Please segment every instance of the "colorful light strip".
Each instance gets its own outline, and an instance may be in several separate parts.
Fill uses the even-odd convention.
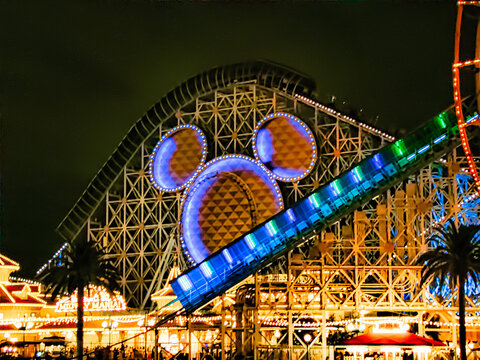
[[[320,204],[319,203],[318,195],[316,192],[308,197],[308,201],[315,207],[313,208],[319,208]]]
[[[224,256],[228,263],[233,263],[233,259],[228,249],[224,249],[222,252]]]
[[[442,135],[434,140],[433,143],[436,144],[437,144],[447,138],[447,135],[445,134],[443,135]]]
[[[186,291],[190,290],[193,286],[193,285],[188,277],[188,276],[183,275],[185,276],[180,276],[178,281],[183,290]]]
[[[353,170],[354,177],[356,180],[355,182],[357,183],[363,180],[363,177],[359,168],[360,167],[355,167]]]
[[[455,68],[461,68],[463,67],[476,65],[480,64],[480,59],[475,59],[473,60],[469,60],[464,62],[454,63],[453,66]]]
[[[207,261],[200,264],[200,268],[203,274],[208,278],[210,278],[212,276],[213,272],[208,261]]]
[[[247,244],[250,249],[254,249],[256,244],[254,235],[252,234],[247,234],[249,235],[245,236],[245,240]]]
[[[464,0],[460,0],[462,1],[457,1],[457,5],[459,6],[466,5],[478,5],[476,6],[480,5],[480,1],[476,1],[470,0],[471,1]]]

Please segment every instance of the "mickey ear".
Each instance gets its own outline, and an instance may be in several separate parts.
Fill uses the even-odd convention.
[[[297,181],[308,175],[315,165],[317,157],[317,148],[315,139],[311,130],[303,121],[293,115],[279,112],[264,117],[257,125],[254,130],[254,134],[252,140],[252,146],[255,158],[263,163],[268,168],[275,178],[281,181],[292,182]]]
[[[150,156],[149,169],[149,173],[150,179],[156,188],[163,191],[176,191],[180,190],[189,184],[198,174],[201,170],[205,162],[207,154],[207,144],[205,136],[199,128],[193,125],[181,125],[168,131],[160,140],[155,147],[153,152]]]

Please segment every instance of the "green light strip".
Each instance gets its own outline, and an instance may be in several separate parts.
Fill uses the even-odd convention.
[[[402,139],[401,139],[396,142],[395,141],[394,148],[395,152],[400,156],[404,156],[404,153],[405,149],[404,144]]]
[[[337,194],[340,194],[341,192],[341,191],[337,182],[337,180],[335,180],[332,184]]]
[[[358,166],[353,169],[354,174],[358,180],[359,182],[363,180],[363,177]]]

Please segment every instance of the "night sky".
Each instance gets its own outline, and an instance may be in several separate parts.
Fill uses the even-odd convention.
[[[378,119],[377,126],[391,132],[410,130],[451,104],[451,69],[456,9],[453,2],[397,2],[393,4],[365,1],[333,2],[230,2],[94,1],[2,0],[0,4],[0,100],[1,132],[0,207],[1,221],[0,252],[21,264],[21,275],[31,277],[39,267],[49,259],[63,242],[54,230],[84,190],[89,182],[137,119],[167,92],[191,76],[219,65],[259,59],[268,59],[297,69],[315,78],[318,93],[327,96],[335,95],[339,103],[364,114],[365,118]]]

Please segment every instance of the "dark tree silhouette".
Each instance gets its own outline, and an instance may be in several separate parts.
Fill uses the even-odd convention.
[[[47,268],[36,277],[46,288],[46,294],[51,294],[52,298],[59,296],[71,294],[77,290],[77,352],[76,356],[79,360],[83,358],[83,329],[84,325],[83,320],[84,313],[83,300],[85,288],[89,285],[95,285],[103,287],[113,295],[113,291],[118,289],[118,284],[119,276],[113,264],[105,258],[103,252],[96,248],[94,242],[78,239],[67,245],[53,265]]]
[[[454,220],[450,220],[445,228],[438,227],[428,241],[430,248],[419,256],[416,264],[424,266],[421,273],[421,287],[433,279],[439,279],[439,284],[448,284],[452,292],[457,289],[458,293],[457,297],[459,312],[459,335],[461,356],[461,360],[466,360],[465,297],[465,285],[468,278],[471,278],[475,283],[479,284],[480,268],[480,237],[476,235],[480,230],[480,225],[457,225]]]

